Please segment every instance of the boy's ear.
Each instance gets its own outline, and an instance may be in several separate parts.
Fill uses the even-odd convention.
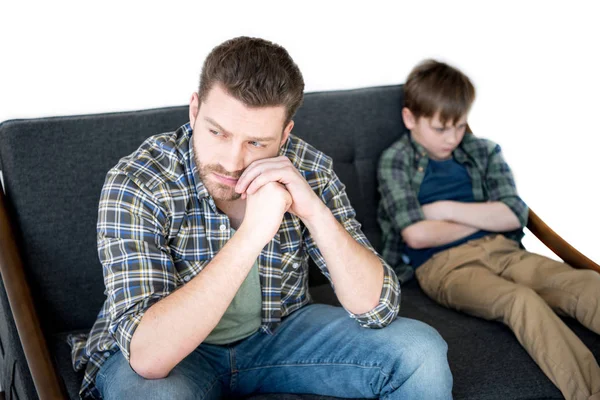
[[[402,115],[404,123],[407,128],[407,129],[412,130],[416,125],[416,119],[411,111],[407,107],[403,107],[402,111]]]

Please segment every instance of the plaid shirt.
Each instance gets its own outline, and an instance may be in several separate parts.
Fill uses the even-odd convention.
[[[88,364],[80,392],[81,398],[100,398],[94,383],[98,370],[109,356],[119,350],[128,360],[130,341],[146,310],[200,273],[230,238],[231,232],[228,217],[220,212],[200,179],[194,160],[190,125],[186,124],[175,132],[162,134],[148,138],[137,151],[122,159],[108,173],[101,194],[97,227],[98,251],[103,268],[107,298],[89,335],[73,335],[69,337],[74,369],[79,370]],[[258,258],[262,297],[262,331],[271,335],[281,319],[310,302],[308,286],[308,262],[309,256],[331,282],[324,258],[309,233],[298,217],[286,213],[278,232],[262,251]],[[353,238],[377,254],[361,231],[343,185],[333,171],[331,158],[291,134],[279,154],[286,155]],[[393,321],[398,313],[400,289],[396,274],[380,257],[384,271],[384,281],[379,305],[367,313],[352,316],[362,327],[381,328]]]
[[[413,274],[413,269],[407,264],[403,254],[404,245],[401,234],[403,229],[425,219],[418,198],[419,190],[428,166],[428,157],[425,148],[413,140],[408,132],[383,153],[379,161],[378,176],[381,199],[378,210],[378,219],[383,233],[383,257],[395,270],[401,282],[409,280]],[[500,146],[488,140],[476,137],[468,132],[453,153],[453,157],[467,168],[472,184],[475,202],[500,201],[506,204],[518,218],[522,227],[526,226],[528,215],[528,208],[518,195],[512,173],[502,155]],[[519,229],[503,234],[519,243],[523,236],[523,229]]]

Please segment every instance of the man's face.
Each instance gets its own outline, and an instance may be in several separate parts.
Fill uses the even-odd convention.
[[[205,101],[200,104],[198,96],[195,92],[190,102],[190,123],[193,129],[192,144],[200,177],[211,196],[218,201],[233,201],[239,199],[240,195],[234,191],[238,178],[253,161],[277,156],[280,148],[285,142],[293,126],[293,121],[284,128],[285,106],[250,108],[227,93],[221,85],[215,84],[206,97]]]
[[[403,108],[403,116],[405,124],[410,131],[415,141],[425,148],[430,158],[436,160],[445,160],[451,158],[452,153],[461,142],[465,134],[467,123],[467,115],[462,116],[454,125],[450,120],[444,126],[440,120],[438,114],[431,118],[421,117],[416,119],[409,109]]]

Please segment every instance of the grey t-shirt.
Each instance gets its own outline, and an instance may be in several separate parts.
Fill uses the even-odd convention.
[[[261,325],[261,309],[262,305],[260,280],[258,268],[258,264],[256,261],[218,324],[204,341],[204,343],[222,345],[235,342],[251,335],[257,331]],[[232,229],[232,235],[236,232]]]

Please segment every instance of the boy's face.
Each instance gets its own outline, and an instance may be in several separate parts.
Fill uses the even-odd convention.
[[[411,132],[413,139],[425,148],[430,158],[436,160],[445,160],[451,158],[454,150],[461,142],[465,134],[467,123],[467,116],[465,115],[458,120],[456,124],[452,124],[452,121],[447,121],[446,125],[442,124],[439,118],[439,112],[432,118],[421,117],[415,118],[411,111],[405,107],[402,112],[405,125]]]

